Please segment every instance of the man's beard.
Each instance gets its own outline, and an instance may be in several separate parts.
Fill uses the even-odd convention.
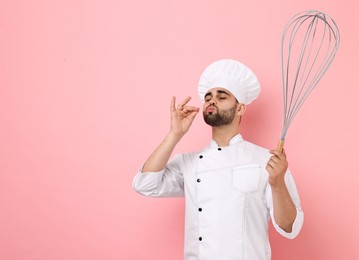
[[[231,124],[235,117],[236,110],[236,106],[233,106],[233,107],[227,110],[219,110],[216,106],[217,112],[218,113],[206,113],[204,110],[203,114],[204,120],[208,125],[216,127],[218,126],[222,126]]]

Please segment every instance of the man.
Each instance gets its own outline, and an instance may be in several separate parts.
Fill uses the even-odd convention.
[[[254,72],[236,60],[219,60],[208,66],[201,76],[199,84],[199,94],[203,102],[203,116],[206,123],[212,127],[212,139],[209,145],[199,152],[179,154],[169,161],[170,156],[176,145],[189,129],[200,108],[187,105],[191,97],[187,98],[176,107],[174,96],[171,103],[171,128],[164,140],[150,156],[134,179],[133,186],[136,191],[147,196],[160,197],[185,196],[186,205],[185,222],[185,260],[199,259],[204,260],[262,260],[272,258],[268,236],[268,223],[270,217],[276,230],[282,235],[291,239],[297,236],[303,224],[303,214],[295,184],[288,167],[285,152],[270,151],[243,140],[238,131],[238,127],[247,105],[257,98],[261,89]]]

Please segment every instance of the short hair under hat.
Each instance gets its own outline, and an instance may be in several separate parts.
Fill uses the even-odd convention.
[[[199,81],[198,89],[199,95],[201,100],[204,101],[204,97],[207,92],[212,88],[219,87],[224,88],[228,90],[235,96],[239,103],[249,104],[258,97],[261,89],[260,84],[255,74],[246,66],[238,61],[230,59],[223,59],[214,62],[207,67],[202,74]]]

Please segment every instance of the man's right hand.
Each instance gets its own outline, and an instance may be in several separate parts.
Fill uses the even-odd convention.
[[[170,133],[171,133],[180,138],[182,138],[184,134],[188,131],[195,117],[199,111],[199,108],[191,106],[186,106],[186,105],[191,99],[191,97],[188,97],[176,106],[175,101],[176,103],[176,98],[172,96],[171,107],[170,105],[171,117],[171,126]]]
[[[168,161],[173,150],[178,142],[189,129],[196,115],[200,109],[192,106],[185,106],[190,101],[191,97],[188,97],[181,103],[176,107],[175,103],[176,99],[173,96],[170,108],[171,112],[171,128],[169,133],[162,142],[146,161],[143,167],[142,171],[143,173],[150,172],[157,172],[163,169],[166,165]]]

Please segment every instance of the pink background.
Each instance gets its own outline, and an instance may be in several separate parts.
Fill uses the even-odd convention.
[[[359,131],[357,109],[358,97],[358,1],[340,1],[316,0],[304,1],[184,0],[118,1],[114,0],[92,1],[0,0],[0,260],[115,259],[177,260],[183,258],[184,199],[155,199],[143,197],[132,191],[131,182],[137,170],[169,129],[169,105],[172,94],[183,100],[188,94],[192,96],[194,105],[201,106],[197,93],[197,84],[200,73],[212,61],[222,58],[239,59],[255,71],[263,86],[261,98],[249,106],[240,129],[246,139],[265,147],[274,148],[280,135],[282,116],[280,54],[281,33],[287,20],[297,12],[309,9],[318,9],[329,13],[338,24],[342,39],[340,49],[332,66],[302,108],[288,132],[286,146],[289,162],[299,190],[305,215],[305,224],[299,237],[292,241],[284,239],[270,229],[274,260],[359,259],[358,189],[359,185],[358,169],[353,167],[358,160]],[[199,114],[190,131],[176,149],[176,153],[196,150],[209,143],[210,131]]]

